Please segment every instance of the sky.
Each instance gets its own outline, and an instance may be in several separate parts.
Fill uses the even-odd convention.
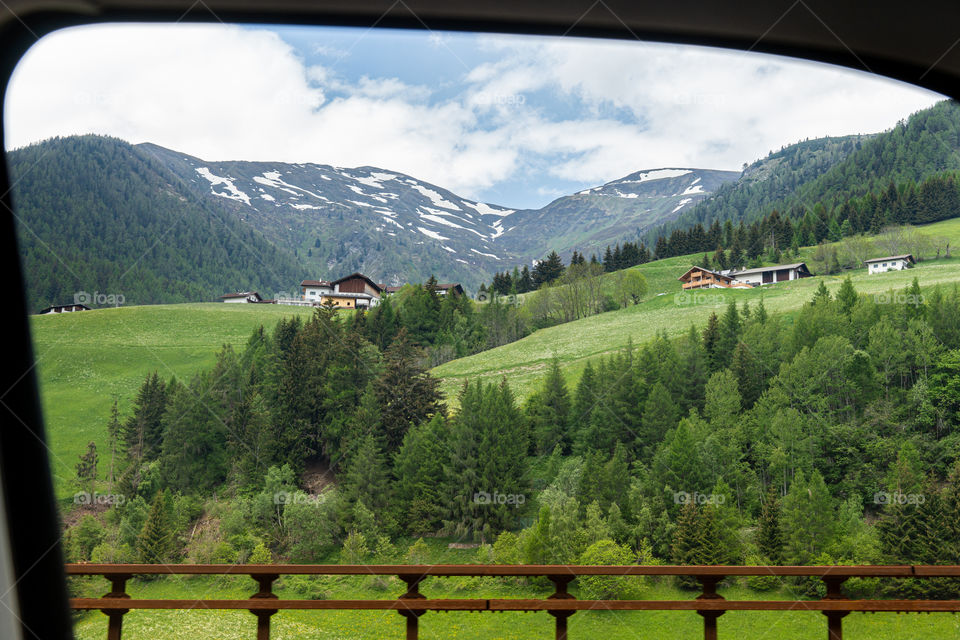
[[[134,143],[151,142],[210,161],[237,160],[308,162],[345,167],[372,166],[402,172],[472,199],[515,208],[537,208],[560,196],[611,181],[636,171],[664,167],[736,169],[788,144],[811,137],[879,132],[943,98],[933,92],[859,72],[781,57],[681,45],[571,38],[324,27],[182,25],[95,25],[59,31],[40,39],[22,60],[12,77],[3,111],[8,151],[55,136],[92,133],[111,135]]]

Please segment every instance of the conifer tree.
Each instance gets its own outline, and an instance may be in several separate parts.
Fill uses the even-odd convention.
[[[415,533],[426,533],[435,531],[440,527],[444,504],[443,488],[444,482],[444,465],[449,464],[446,439],[447,420],[440,414],[435,414],[430,420],[414,426],[405,434],[403,443],[395,455],[393,471],[395,482],[400,523]]]
[[[411,424],[418,424],[430,418],[433,414],[445,412],[439,389],[439,381],[428,373],[423,352],[408,340],[405,331],[401,330],[384,354],[383,370],[374,383],[374,391],[380,412],[380,423],[384,436],[384,444],[387,454],[395,451],[400,445]]]
[[[138,392],[134,405],[134,413],[123,426],[122,432],[126,450],[129,458],[135,461],[152,460],[159,456],[163,435],[162,421],[167,401],[165,384],[154,371],[146,377]]]
[[[558,359],[555,355],[536,401],[530,404],[530,422],[537,454],[546,455],[559,445],[565,451],[569,451],[572,443],[569,426],[571,402]]]
[[[91,496],[95,493],[97,470],[98,456],[95,442],[89,441],[86,453],[82,454],[76,466],[76,474],[78,483],[81,488],[88,489]]]
[[[758,520],[757,537],[757,544],[762,556],[772,564],[777,565],[783,563],[783,533],[781,528],[779,495],[775,487],[771,485],[766,497],[762,504],[760,516]]]
[[[713,372],[722,368],[722,359],[720,349],[720,333],[719,320],[716,313],[711,313],[703,333],[702,343],[705,355],[707,367],[709,372]]]
[[[665,386],[659,380],[651,388],[645,402],[642,417],[642,427],[640,431],[640,437],[635,444],[638,452],[652,452],[653,448],[663,439],[668,430],[676,426],[678,418],[673,400]]]
[[[137,551],[140,562],[153,564],[164,563],[172,561],[173,543],[173,535],[171,519],[164,493],[161,489],[155,496],[151,504],[149,513],[140,534],[137,539]]]

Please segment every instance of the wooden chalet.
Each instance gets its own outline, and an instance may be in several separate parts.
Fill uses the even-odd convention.
[[[685,290],[707,288],[728,288],[738,285],[735,279],[727,275],[701,267],[694,266],[681,276],[678,280],[682,282],[682,289]]]

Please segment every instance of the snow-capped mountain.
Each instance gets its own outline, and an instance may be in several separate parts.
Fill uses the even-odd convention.
[[[710,195],[724,183],[736,180],[740,172],[683,168],[661,168],[640,171],[602,185],[559,198],[541,209],[519,211],[511,216],[502,244],[508,250],[523,253],[522,247],[554,249],[562,253],[577,250],[582,252],[601,251],[605,246],[636,235],[651,227],[676,218],[684,210]]]
[[[210,162],[148,144],[138,146],[168,167],[201,196],[214,199],[278,244],[295,250],[299,258],[317,266],[312,277],[329,276],[359,270],[390,284],[422,280],[435,273],[444,279],[479,283],[478,276],[517,262],[520,258],[499,248],[507,219],[516,211],[504,207],[465,199],[443,188],[397,172],[372,167],[344,168],[326,165],[249,162]]]

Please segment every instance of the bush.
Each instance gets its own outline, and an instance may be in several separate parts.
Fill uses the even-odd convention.
[[[416,565],[421,564],[425,564],[429,562],[430,552],[428,545],[424,542],[423,538],[420,538],[409,547],[405,555],[404,560],[406,564],[412,564]]]
[[[581,576],[577,580],[581,597],[585,599],[638,599],[642,589],[640,581],[635,577],[622,578],[603,576]],[[624,545],[619,545],[612,540],[604,539],[589,546],[581,555],[579,562],[586,565],[633,565],[636,560],[634,553]]]

